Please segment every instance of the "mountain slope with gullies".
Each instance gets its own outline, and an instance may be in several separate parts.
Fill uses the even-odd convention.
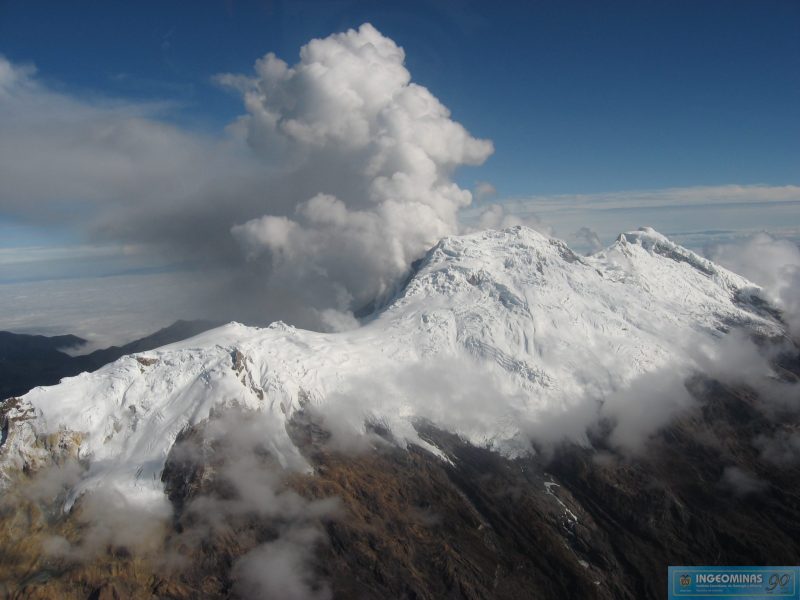
[[[2,554],[0,577],[10,595],[52,597],[276,597],[661,598],[668,563],[785,563],[798,553],[797,464],[766,451],[781,442],[791,451],[796,433],[797,347],[789,342],[779,312],[769,306],[757,286],[646,229],[623,234],[611,247],[590,257],[578,256],[561,242],[523,227],[446,238],[427,253],[402,291],[355,330],[336,333],[305,332],[280,323],[259,330],[234,323],[160,349],[127,356],[103,368],[4,402],[0,470],[5,488],[0,536],[19,540]],[[727,349],[749,345],[754,338],[764,352],[769,385],[761,388],[721,367]],[[100,529],[124,513],[145,526]]]

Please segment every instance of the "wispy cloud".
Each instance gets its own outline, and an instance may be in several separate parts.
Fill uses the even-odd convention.
[[[583,228],[591,229],[602,244],[608,244],[621,232],[646,225],[651,226],[686,246],[699,249],[711,242],[739,241],[760,231],[766,231],[778,237],[800,240],[800,185],[722,185],[565,195],[537,196],[499,200],[505,214],[526,220],[534,219],[581,250],[591,250],[596,244],[596,240],[589,244]],[[487,207],[477,205],[465,212],[465,219],[477,223]]]
[[[681,187],[647,190],[639,190],[585,194],[542,196],[508,200],[504,202],[509,210],[523,210],[534,206],[542,212],[557,211],[565,209],[607,210],[639,208],[673,208],[695,206],[741,204],[762,204],[792,202],[800,204],[800,186],[794,185],[775,186],[765,185],[731,185]]]
[[[770,301],[783,312],[784,319],[791,332],[796,338],[800,339],[800,246],[787,240],[776,239],[765,233],[759,233],[743,243],[735,244],[720,244],[709,247],[709,255],[717,262],[747,277],[763,287]]]
[[[5,266],[57,260],[79,260],[100,257],[114,256],[120,254],[120,249],[115,246],[98,246],[77,245],[73,246],[44,246],[9,248],[0,248],[0,265]]]

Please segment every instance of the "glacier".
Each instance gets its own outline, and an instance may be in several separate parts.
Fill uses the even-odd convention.
[[[530,428],[552,414],[567,413],[586,399],[600,401],[649,372],[691,368],[691,348],[716,342],[732,327],[743,326],[766,337],[786,335],[779,316],[765,309],[760,287],[678,245],[649,227],[622,234],[610,247],[591,256],[579,256],[559,240],[519,225],[502,231],[491,230],[444,238],[423,257],[401,291],[354,330],[324,333],[300,330],[280,322],[261,328],[232,323],[154,351],[124,357],[94,372],[62,380],[59,385],[38,388],[5,403],[2,447],[0,451],[0,481],[8,481],[14,470],[39,468],[59,452],[71,452],[89,466],[70,494],[67,507],[84,491],[103,485],[114,486],[134,502],[163,502],[162,469],[178,434],[224,407],[243,407],[267,414],[271,426],[263,432],[265,445],[283,465],[310,469],[285,429],[298,410],[319,410],[335,435],[363,434],[371,421],[381,423],[399,444],[416,444],[441,454],[416,434],[414,419],[423,418],[468,440],[511,456],[530,451]]]

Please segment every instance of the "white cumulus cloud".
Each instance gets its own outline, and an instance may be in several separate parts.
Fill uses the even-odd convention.
[[[216,79],[243,92],[248,113],[231,128],[263,156],[279,156],[285,170],[306,180],[317,180],[313,195],[298,201],[296,196],[266,207],[264,215],[234,226],[231,230],[250,259],[266,253],[278,280],[303,282],[297,289],[325,293],[337,309],[354,308],[388,292],[408,268],[409,264],[440,238],[458,231],[458,211],[471,203],[471,193],[455,184],[450,177],[457,166],[481,164],[493,151],[491,142],[473,138],[428,89],[414,83],[404,64],[404,50],[367,23],[360,28],[309,42],[300,52],[300,61],[291,67],[271,53],[256,62],[255,76],[221,75]]]
[[[443,236],[459,232],[458,211],[472,202],[471,192],[456,185],[452,176],[457,167],[480,164],[494,151],[490,141],[473,138],[428,89],[413,82],[405,65],[405,50],[367,23],[358,28],[311,41],[301,48],[299,61],[292,66],[270,53],[257,61],[253,74],[219,74],[215,81],[242,97],[245,112],[219,135],[202,135],[166,122],[173,107],[163,104],[139,104],[57,91],[41,82],[33,68],[0,60],[0,213],[33,225],[57,225],[72,229],[92,244],[144,247],[180,264],[190,262],[211,292],[193,300],[207,303],[206,318],[240,320],[257,324],[283,319],[304,327],[340,327],[352,319],[352,311],[393,290],[414,261]]]

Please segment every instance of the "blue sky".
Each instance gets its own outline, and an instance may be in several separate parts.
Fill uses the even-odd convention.
[[[415,82],[428,88],[474,137],[491,140],[495,151],[485,160],[458,160],[454,181],[477,198],[462,218],[466,224],[483,223],[482,212],[491,202],[503,205],[505,213],[564,239],[582,252],[595,243],[578,232],[587,228],[604,244],[623,231],[649,224],[695,250],[743,240],[760,231],[797,243],[800,233],[800,2],[767,0],[446,2],[429,0],[258,2],[49,2],[0,0],[0,102],[11,102],[12,110],[0,115],[0,201],[0,286],[84,277],[148,275],[162,287],[172,271],[207,273],[231,266],[231,228],[265,214],[293,215],[294,203],[274,212],[258,171],[272,168],[230,146],[231,124],[246,113],[243,90],[220,85],[217,74],[253,74],[253,63],[270,51],[293,66],[304,43],[369,22],[405,50],[405,65]],[[194,238],[178,252],[163,241],[174,234]],[[112,298],[116,279],[99,287]],[[203,230],[219,215],[219,232]],[[204,235],[216,250],[203,255]],[[320,191],[309,183],[306,198]],[[224,188],[220,181],[245,183]],[[216,203],[233,207],[228,215]],[[185,308],[183,296],[172,304]]]
[[[189,10],[185,2],[68,2],[6,1],[0,3],[0,51],[13,61],[35,63],[42,79],[75,92],[171,101],[177,103],[168,117],[195,128],[218,129],[242,112],[241,100],[210,83],[215,72],[247,72],[256,58],[271,50],[291,63],[304,42],[369,21],[406,49],[408,66],[415,80],[430,88],[475,135],[494,140],[496,152],[483,167],[459,175],[464,184],[473,179],[490,180],[501,196],[576,193],[734,183],[797,184],[800,165],[800,3],[793,0],[610,2],[533,1],[529,2],[197,2]]]

